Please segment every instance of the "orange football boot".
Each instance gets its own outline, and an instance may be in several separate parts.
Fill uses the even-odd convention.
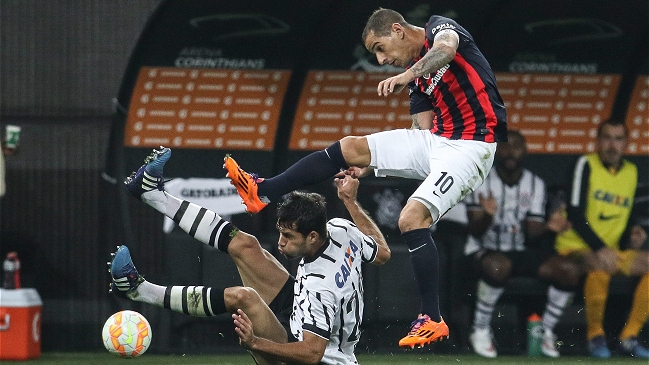
[[[406,337],[402,338],[399,342],[399,346],[405,348],[409,348],[411,349],[416,347],[420,348],[430,343],[444,340],[449,338],[449,329],[443,319],[439,323],[434,321],[427,315],[420,314],[416,320],[412,322],[412,326],[410,331]]]
[[[236,188],[238,193],[242,199],[243,203],[246,207],[247,212],[252,213],[257,213],[267,206],[269,202],[265,202],[260,199],[257,193],[258,189],[257,183],[262,180],[255,175],[248,173],[241,169],[234,159],[227,154],[224,159],[224,164],[223,166],[227,171],[226,177],[229,177]]]

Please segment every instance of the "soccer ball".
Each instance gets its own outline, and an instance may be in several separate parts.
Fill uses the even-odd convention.
[[[151,343],[152,333],[149,323],[144,316],[137,312],[129,310],[124,310],[114,314],[108,318],[103,327],[102,334],[103,344],[108,351],[116,355],[126,358],[136,357],[141,355],[147,350]]]

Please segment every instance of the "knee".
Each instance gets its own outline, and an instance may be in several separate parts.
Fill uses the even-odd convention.
[[[421,203],[415,200],[410,200],[402,210],[399,217],[398,222],[399,229],[403,233],[414,229],[427,228],[432,224],[432,217],[428,208]]]
[[[549,280],[563,287],[576,288],[579,284],[583,274],[580,266],[568,259],[562,257],[558,257],[555,259],[547,262],[541,266],[539,274],[541,278]]]
[[[262,250],[258,240],[253,236],[244,232],[238,231],[234,237],[233,237],[228,246],[228,254],[233,257],[241,257],[246,255],[252,250]]]
[[[261,300],[256,290],[252,288],[248,287],[232,287],[224,289],[224,300],[227,308],[231,313],[237,309],[245,309],[253,302],[257,300]]]
[[[489,254],[482,259],[480,267],[483,279],[488,282],[499,285],[504,285],[507,280],[511,276],[512,264],[510,260],[506,256],[497,254]]]
[[[349,166],[364,167],[369,166],[371,159],[369,145],[366,137],[346,136],[340,140],[341,151],[346,162]]]
[[[644,274],[645,274],[649,273],[649,252],[644,251],[640,251],[638,255],[636,260],[639,262],[639,273]]]

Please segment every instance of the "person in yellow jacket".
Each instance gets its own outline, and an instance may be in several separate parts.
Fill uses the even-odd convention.
[[[588,271],[584,288],[588,344],[591,357],[606,358],[611,356],[603,327],[603,320],[611,275],[618,274],[641,277],[635,292],[630,314],[622,331],[619,336],[621,352],[640,358],[649,358],[649,350],[639,343],[638,334],[649,317],[649,251],[639,250],[648,235],[641,226],[633,224],[632,211],[638,178],[637,166],[622,157],[628,143],[628,130],[624,124],[609,120],[599,126],[596,142],[596,152],[580,157],[575,167],[568,207],[568,218],[573,228],[557,235],[555,248],[559,254],[566,255],[583,264]]]

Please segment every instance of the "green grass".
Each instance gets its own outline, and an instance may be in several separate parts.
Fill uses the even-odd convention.
[[[571,364],[577,365],[594,364],[638,364],[646,365],[648,361],[622,357],[614,357],[608,360],[596,360],[585,357],[565,356],[558,359],[534,358],[523,356],[501,356],[496,359],[487,359],[472,355],[465,354],[457,355],[443,355],[404,353],[397,354],[380,354],[375,355],[365,354],[357,355],[360,365],[420,365],[428,363],[437,365],[450,364]],[[120,359],[106,352],[84,353],[61,353],[45,352],[39,359],[22,362],[4,361],[0,360],[0,364],[33,364],[72,365],[76,364],[91,365],[117,364],[134,365],[155,365],[178,364],[203,365],[213,364],[226,365],[240,365],[244,364],[255,365],[252,359],[248,354],[232,355],[170,355],[146,354],[136,359]]]

